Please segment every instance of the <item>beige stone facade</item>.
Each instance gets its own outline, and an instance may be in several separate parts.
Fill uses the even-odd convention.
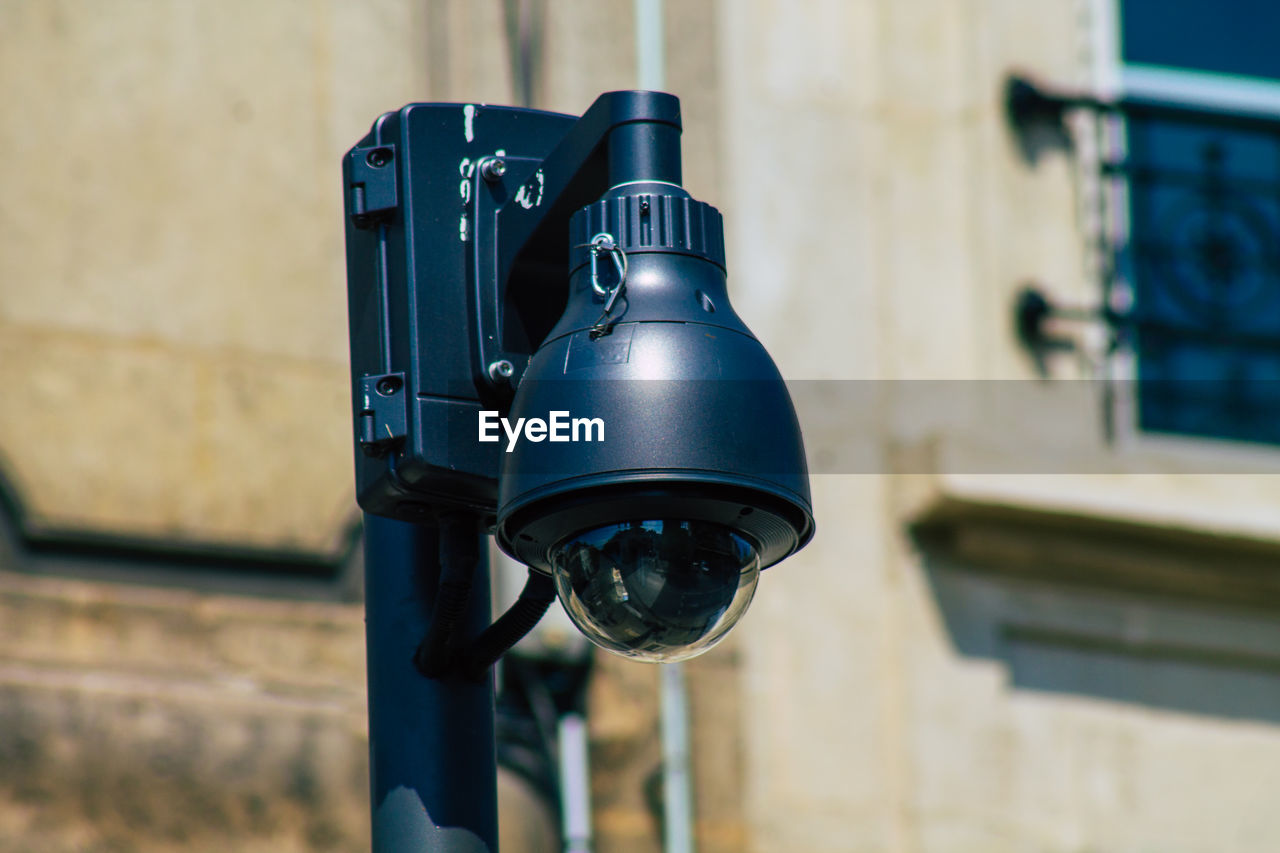
[[[1022,158],[1004,112],[1003,85],[1011,70],[1082,87],[1094,82],[1105,1],[1062,0],[691,0],[666,3],[668,83],[684,104],[686,187],[725,213],[732,299],[791,380],[866,380],[876,403],[863,409],[803,407],[819,534],[806,550],[763,576],[755,604],[727,643],[690,663],[698,850],[911,853],[1270,850],[1280,845],[1280,818],[1271,803],[1280,764],[1280,482],[1274,450],[1134,434],[1108,441],[1102,400],[1077,359],[1057,359],[1033,406],[984,388],[1036,378],[1011,329],[1011,300],[1027,279],[1081,304],[1097,300],[1097,263],[1081,201],[1089,177],[1069,152]],[[367,850],[363,646],[352,488],[340,157],[379,113],[415,100],[514,101],[508,33],[516,2],[445,0],[328,1],[14,0],[0,4],[0,150],[0,485],[0,851]],[[601,853],[660,850],[656,670],[601,655],[591,689],[594,819]],[[631,86],[635,59],[629,1],[540,0],[534,105],[579,113],[602,91]],[[955,404],[920,403],[919,381],[958,381]]]

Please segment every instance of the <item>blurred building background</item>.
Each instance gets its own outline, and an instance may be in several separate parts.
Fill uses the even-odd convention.
[[[734,305],[797,385],[820,533],[806,551],[764,575],[752,611],[723,645],[689,664],[698,850],[920,853],[1273,850],[1280,844],[1280,493],[1276,391],[1280,384],[1280,64],[1270,43],[1280,15],[1267,0],[691,0],[666,4],[667,82],[684,103],[686,188],[725,212]],[[0,852],[366,850],[368,821],[358,514],[353,504],[340,158],[381,112],[415,100],[520,103],[578,114],[602,91],[633,86],[635,54],[630,0],[226,0],[0,1],[0,391]],[[588,689],[594,828],[601,853],[660,850],[658,670],[601,654]],[[1180,109],[1010,117],[1005,94],[1013,73],[1061,90],[1158,101]],[[534,800],[511,798],[503,820],[536,819]]]

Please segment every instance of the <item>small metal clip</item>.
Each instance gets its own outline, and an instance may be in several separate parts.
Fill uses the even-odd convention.
[[[585,247],[590,249],[590,268],[591,282],[594,292],[605,299],[605,303],[602,314],[590,329],[590,336],[593,340],[609,333],[611,323],[609,319],[618,298],[622,293],[626,283],[627,267],[627,258],[625,253],[609,233],[601,233],[594,236]],[[601,284],[599,274],[599,256],[607,251],[610,255],[618,274],[618,281],[613,287],[607,287]]]

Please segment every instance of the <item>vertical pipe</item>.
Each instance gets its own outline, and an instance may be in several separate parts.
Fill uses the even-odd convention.
[[[427,679],[418,673],[413,663],[414,652],[425,633],[433,608],[441,568],[440,539],[436,524],[410,524],[365,514],[366,631],[373,853],[427,850],[437,853],[474,853],[497,850],[497,811],[493,681],[489,674],[479,682]],[[487,548],[469,548],[475,561],[473,590],[460,628],[467,637],[474,636],[486,627],[490,614]],[[473,533],[479,539],[484,535],[478,519]]]
[[[679,128],[655,123],[635,123],[616,128],[610,136],[609,173],[612,184],[650,180],[680,185],[682,181]],[[666,88],[665,66],[663,0],[634,0],[635,41],[637,89],[662,92]]]
[[[560,718],[558,729],[559,757],[559,772],[561,783],[563,853],[591,853],[590,784],[587,729],[585,720],[581,714],[567,713]]]
[[[663,0],[635,0],[634,6],[636,37],[637,71],[637,87],[642,90],[657,91],[664,91],[666,86],[665,74],[664,27]]]
[[[665,852],[670,853],[694,853],[691,763],[687,700],[683,664],[675,663],[661,666],[662,693],[661,702]]]

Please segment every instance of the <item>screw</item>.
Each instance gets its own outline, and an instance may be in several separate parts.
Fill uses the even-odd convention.
[[[486,159],[482,162],[480,167],[482,177],[489,182],[495,182],[501,179],[506,171],[506,163],[502,158],[496,157],[491,157]]]
[[[389,149],[385,148],[375,148],[367,154],[366,159],[367,164],[374,168],[382,168],[390,162],[391,158],[391,153]]]
[[[387,377],[378,381],[376,385],[376,389],[378,393],[384,396],[392,396],[400,390],[401,382],[397,377]]]
[[[492,362],[488,367],[489,376],[496,382],[501,382],[510,379],[514,374],[514,365],[509,360],[503,359]]]

